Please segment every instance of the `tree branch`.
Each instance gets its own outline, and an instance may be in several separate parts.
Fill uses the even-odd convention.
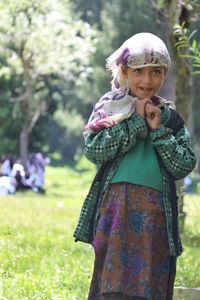
[[[20,103],[18,102],[26,101],[28,97],[29,93],[27,90],[26,90],[24,94],[18,97],[11,97],[9,100],[9,102],[13,102],[12,103],[16,102]]]
[[[38,106],[38,107],[35,112],[33,116],[30,124],[28,128],[28,132],[30,133],[38,120],[41,114],[47,110],[47,105],[46,101],[42,101]]]

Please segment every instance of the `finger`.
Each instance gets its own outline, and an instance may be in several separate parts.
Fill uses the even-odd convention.
[[[154,106],[149,103],[146,103],[145,108],[145,112],[150,112],[154,111]]]
[[[152,112],[150,112],[146,114],[146,118],[148,119],[152,119],[151,120],[155,118],[155,114]]]
[[[148,103],[152,104],[152,100],[149,98],[145,98],[142,100],[141,101],[146,104],[147,103]]]
[[[149,104],[153,105],[153,102],[149,97],[149,101],[148,99],[147,104]]]
[[[146,103],[147,102],[152,100],[149,98],[139,99],[139,97],[136,101],[139,103]]]
[[[148,103],[146,103],[145,108],[145,110],[152,111],[156,113],[160,113],[160,109],[152,104]]]

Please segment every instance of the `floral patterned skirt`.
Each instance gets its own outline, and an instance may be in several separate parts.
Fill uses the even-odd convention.
[[[164,210],[162,200],[162,194],[154,189],[124,182],[111,184],[108,192],[103,195],[100,210],[100,215],[95,238],[93,244],[95,255],[94,271],[89,293],[88,300],[134,300],[132,299],[168,300],[172,299],[173,286],[175,277],[175,258],[169,255],[169,250]]]

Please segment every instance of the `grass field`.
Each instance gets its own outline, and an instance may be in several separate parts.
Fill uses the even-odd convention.
[[[94,173],[94,167],[90,165],[84,160],[74,169],[67,167],[47,167],[46,176],[46,195],[35,194],[31,192],[19,193],[15,195],[0,198],[0,300],[85,300],[91,276],[93,263],[93,252],[90,246],[82,243],[75,243],[72,235],[78,217],[82,202],[87,192]],[[200,196],[192,195],[187,195],[185,201],[185,209],[188,215],[186,221],[185,232],[183,236],[183,241],[185,250],[182,256],[178,260],[178,270],[177,274],[176,285],[188,286],[195,287],[200,286],[200,277],[198,276],[200,267],[199,249],[200,245]]]

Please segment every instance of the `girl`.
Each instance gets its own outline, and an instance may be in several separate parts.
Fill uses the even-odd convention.
[[[181,117],[175,111],[172,103],[158,96],[157,93],[165,80],[170,64],[170,57],[164,42],[154,35],[149,33],[140,33],[131,37],[115,52],[107,60],[107,67],[113,74],[112,90],[103,96],[95,106],[84,133],[85,137],[85,152],[87,159],[100,166],[83,206],[78,225],[74,234],[76,240],[92,243],[95,253],[94,270],[88,300],[131,300],[136,299],[167,300],[172,299],[173,287],[176,268],[176,258],[182,251],[178,230],[177,199],[174,180],[183,178],[194,169],[196,162],[196,157],[189,144],[190,136]]]

